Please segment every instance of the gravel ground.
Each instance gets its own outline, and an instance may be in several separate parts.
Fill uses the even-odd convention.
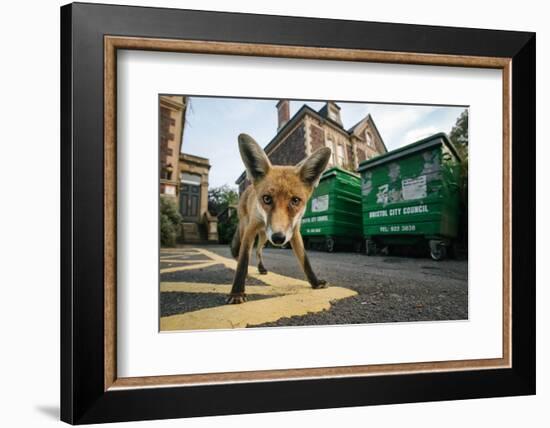
[[[386,287],[380,283],[376,291],[367,292],[359,287],[349,287],[360,293],[356,296],[333,302],[330,309],[322,312],[288,318],[283,318],[273,323],[260,324],[254,327],[321,325],[399,322],[421,321],[454,320],[462,320],[467,319],[467,301],[457,309],[453,302],[453,296],[449,299],[444,292],[435,298],[422,291],[414,293],[404,290],[400,293],[395,288],[390,292],[385,291]],[[454,296],[459,300],[462,296]]]
[[[346,287],[355,290],[359,295],[333,302],[330,309],[321,312],[281,319],[276,322],[263,324],[257,327],[400,322],[448,320],[468,320],[468,260],[449,260],[437,262],[427,258],[415,258],[382,256],[372,257],[354,253],[332,253],[309,251],[309,257],[314,270],[319,278],[327,280],[329,285]],[[221,294],[168,292],[161,294],[161,315],[164,316],[223,305],[227,296]],[[162,274],[162,282],[179,281],[218,284],[231,284],[235,272],[220,264],[209,267]],[[263,251],[266,269],[290,277],[305,279],[303,274],[291,250],[267,248]],[[228,246],[208,246],[207,250],[231,258]],[[247,285],[265,285],[262,281],[248,277]],[[248,295],[251,300],[269,297],[260,295]],[[255,269],[254,257],[251,261],[251,269]],[[205,256],[192,256],[202,261]]]
[[[348,253],[330,253],[310,251],[309,255],[312,266],[318,277],[326,280],[332,285],[350,288],[358,292],[357,296],[334,302],[329,310],[313,314],[281,319],[274,323],[265,324],[260,326],[320,325],[448,320],[464,320],[468,318],[468,288],[467,277],[468,267],[467,260],[449,260],[438,262],[425,258],[385,257],[368,257],[362,254]],[[302,279],[304,276],[291,250],[275,249],[265,249],[264,256],[266,268],[280,274]],[[208,249],[221,255],[228,256],[229,252],[227,248],[219,246]]]
[[[161,317],[169,316],[202,309],[224,305],[227,298],[227,296],[223,294],[201,293],[164,292],[160,294],[160,306]],[[247,297],[249,301],[262,299],[272,296],[253,294],[249,294]]]
[[[184,313],[202,309],[220,306],[224,305],[227,298],[225,294],[206,293],[162,292],[160,295],[160,311],[161,317]],[[193,269],[161,274],[161,282],[177,282],[223,284],[231,284],[233,280],[234,271],[226,267],[222,264],[216,264],[205,268]],[[246,284],[255,285],[266,285],[262,281],[249,277]],[[260,295],[248,294],[247,297],[249,301],[270,297],[265,295]],[[161,268],[177,266],[183,266],[184,264],[160,262]],[[203,260],[208,259],[206,256],[201,255],[197,260]],[[192,266],[186,263],[185,266]]]
[[[221,264],[217,264],[204,268],[186,270],[161,274],[161,282],[192,282],[201,283],[224,284],[231,284],[234,276],[234,271]],[[247,284],[252,285],[265,285],[265,283],[255,278],[248,277]]]

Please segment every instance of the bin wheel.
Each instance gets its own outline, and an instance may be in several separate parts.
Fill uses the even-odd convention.
[[[354,251],[357,253],[361,253],[362,251],[363,246],[361,241],[356,241],[354,244]]]
[[[376,255],[377,250],[376,243],[372,240],[368,239],[366,240],[365,241],[365,252],[367,256],[372,256]]]
[[[306,250],[310,250],[311,248],[311,246],[309,238],[303,238],[304,246],[304,247]]]
[[[432,259],[436,261],[440,261],[445,259],[447,256],[447,247],[443,242],[434,240],[429,241],[430,249],[430,254]]]
[[[325,243],[326,251],[329,252],[334,252],[335,248],[335,242],[333,238],[329,237],[327,237]]]

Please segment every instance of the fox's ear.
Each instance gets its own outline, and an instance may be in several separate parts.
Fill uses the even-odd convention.
[[[320,148],[299,164],[297,166],[301,178],[303,182],[312,187],[316,187],[322,174],[326,168],[330,159],[331,153],[331,149],[327,147]]]
[[[263,150],[253,138],[246,134],[242,133],[238,137],[240,155],[246,168],[248,178],[253,182],[260,180],[267,175],[271,167],[271,163]]]

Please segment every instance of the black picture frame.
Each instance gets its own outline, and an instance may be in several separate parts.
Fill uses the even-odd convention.
[[[521,395],[535,394],[535,33],[260,15],[76,3],[61,7],[61,420],[76,424],[248,413]],[[502,57],[512,58],[512,151],[512,368],[372,376],[117,390],[104,390],[104,237],[104,152],[103,148],[104,126],[104,35],[272,44],[435,54]]]

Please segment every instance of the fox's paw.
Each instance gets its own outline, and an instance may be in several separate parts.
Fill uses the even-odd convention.
[[[259,264],[258,269],[259,274],[264,275],[266,275],[268,272],[266,268],[262,265],[260,265]]]
[[[317,280],[316,282],[311,284],[312,288],[315,289],[321,289],[329,287],[327,281],[323,280]]]
[[[236,293],[234,294],[230,294],[227,299],[225,304],[239,304],[244,303],[248,300],[245,293]]]

